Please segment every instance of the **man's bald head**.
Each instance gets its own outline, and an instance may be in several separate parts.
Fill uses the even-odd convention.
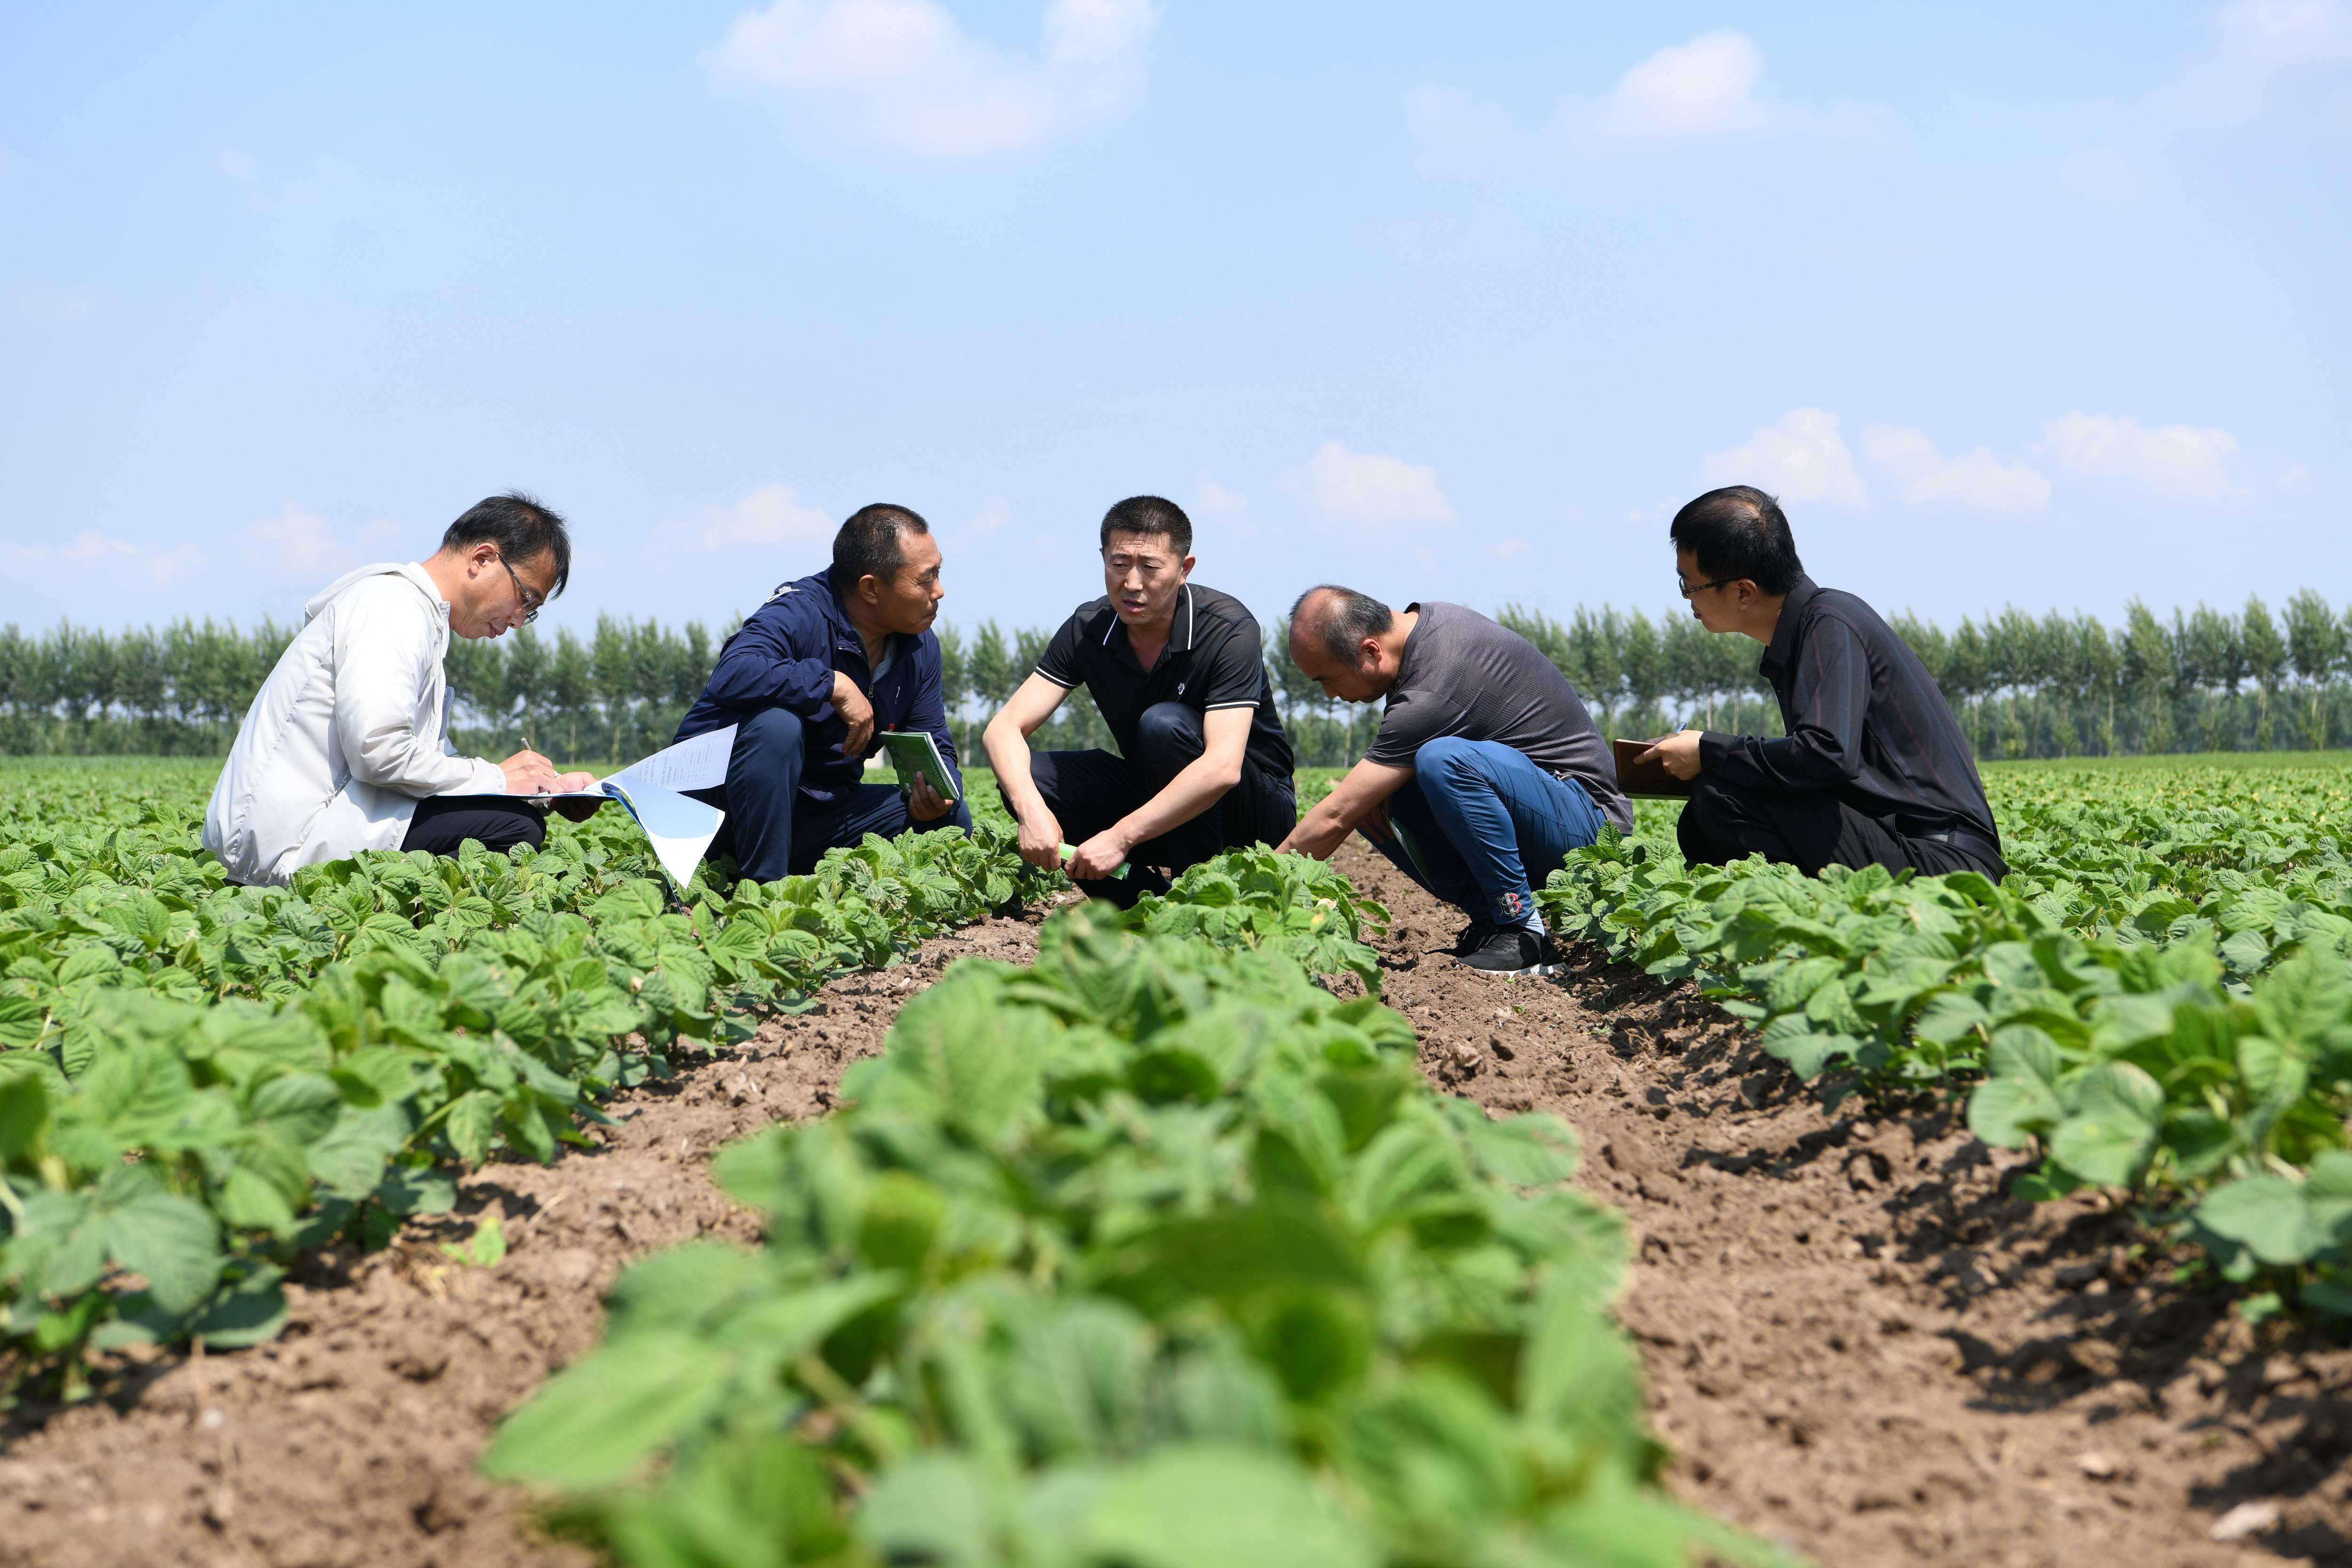
[[[1376,700],[1391,689],[1401,668],[1402,651],[1414,617],[1411,613],[1400,617],[1380,601],[1348,588],[1326,584],[1307,591],[1293,606],[1288,647],[1293,663],[1333,699],[1354,702]]]
[[[1387,605],[1354,590],[1334,584],[1321,584],[1306,591],[1294,605],[1289,633],[1294,646],[1307,638],[1328,658],[1351,666],[1358,663],[1363,641],[1389,633],[1394,623],[1394,615]]]

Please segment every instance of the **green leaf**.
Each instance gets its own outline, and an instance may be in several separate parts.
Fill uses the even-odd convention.
[[[2299,1184],[2276,1174],[2262,1174],[2227,1184],[2213,1190],[2195,1210],[2196,1222],[2216,1234],[2247,1247],[2263,1264],[2281,1265],[2305,1262],[2329,1240],[2312,1215]]]
[[[2163,1089],[2145,1070],[2129,1062],[2113,1062],[2088,1070],[2079,1081],[2075,1111],[2058,1126],[2051,1140],[2052,1155],[2058,1163],[2087,1181],[2110,1185],[2128,1185],[2137,1180],[2155,1147],[2164,1100]]]
[[[219,1232],[213,1216],[203,1205],[177,1194],[152,1191],[131,1197],[106,1213],[105,1230],[107,1247],[120,1266],[145,1278],[149,1291],[163,1309],[175,1314],[191,1311],[213,1291],[224,1261],[219,1249]]]
[[[600,1348],[558,1374],[502,1424],[481,1461],[484,1471],[495,1479],[534,1481],[575,1490],[610,1485],[698,1424],[713,1406],[727,1379],[729,1359],[713,1346],[685,1335],[656,1331]]]
[[[1286,1568],[1374,1568],[1382,1556],[1368,1534],[1342,1520],[1299,1467],[1286,1456],[1205,1445],[1181,1445],[1165,1448],[1105,1479],[1086,1518],[1082,1542],[1095,1558],[1145,1568],[1232,1568],[1238,1563],[1280,1563]]]
[[[446,1138],[461,1160],[469,1166],[478,1166],[487,1161],[498,1123],[500,1098],[488,1089],[474,1089],[460,1097],[451,1107],[444,1123]]]

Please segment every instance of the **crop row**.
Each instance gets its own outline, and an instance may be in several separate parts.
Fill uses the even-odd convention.
[[[749,1006],[792,1006],[835,973],[890,963],[912,942],[1045,888],[998,837],[915,836],[831,854],[814,875],[721,893],[700,879],[673,905],[641,838],[617,812],[554,830],[542,852],[443,858],[382,851],[302,871],[290,889],[232,888],[195,843],[185,801],[56,787],[25,791],[0,831],[0,1346],[14,1346],[9,1377],[54,1361],[73,1387],[84,1348],[197,1333],[223,1346],[269,1337],[285,1317],[278,1282],[297,1252],[342,1235],[380,1241],[403,1215],[447,1207],[454,1173],[504,1152],[544,1160],[603,1119],[596,1104],[617,1089],[670,1070],[673,1057],[739,1038]]]
[[[551,1489],[559,1521],[634,1568],[801,1563],[1371,1563],[1683,1564],[1699,1549],[1743,1562],[1774,1555],[1671,1503],[1653,1484],[1662,1452],[1643,1435],[1636,1366],[1607,1312],[1627,1265],[1622,1218],[1572,1187],[1574,1134],[1548,1115],[1495,1122],[1422,1078],[1411,1024],[1369,994],[1343,1001],[1309,973],[1342,967],[1361,906],[1324,900],[1269,942],[1234,901],[1186,905],[1187,894],[1244,892],[1302,864],[1239,855],[1121,919],[1082,906],[1048,921],[1032,969],[967,959],[902,1010],[884,1050],[844,1078],[847,1109],[822,1121],[772,1127],[719,1153],[721,1184],[769,1217],[763,1247],[696,1242],[641,1260],[615,1284],[604,1342],[509,1419],[485,1459],[493,1474]]]
[[[2126,1189],[2200,1244],[2225,1277],[2243,1283],[2270,1269],[2260,1307],[2290,1291],[2317,1312],[2352,1316],[2352,1153],[2345,1150],[2352,1098],[2352,899],[2340,773],[2203,776],[2188,770],[2119,779],[2047,773],[2018,786],[1999,807],[2014,872],[1999,886],[1972,873],[1921,879],[1832,868],[1818,880],[1756,859],[1727,868],[1687,868],[1649,813],[1643,834],[1577,853],[1540,896],[1554,928],[1667,978],[1686,977],[1760,1031],[1759,1044],[1836,1100],[1847,1094],[1941,1089],[1967,1095],[1970,1127],[1990,1144],[2038,1150],[2043,1164],[2019,1190],[2049,1197],[2088,1185]]]

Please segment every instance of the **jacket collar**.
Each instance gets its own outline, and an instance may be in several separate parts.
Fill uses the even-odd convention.
[[[1785,597],[1771,639],[1760,662],[1760,668],[1766,670],[1786,668],[1793,657],[1794,646],[1804,608],[1820,592],[1818,585],[1807,575],[1801,574]]]
[[[866,658],[863,640],[831,584],[829,573],[821,573],[780,585],[771,598],[771,604],[792,595],[808,595],[821,610],[827,622],[835,648],[856,654],[862,661]],[[901,658],[919,643],[919,635],[891,633],[891,637]]]

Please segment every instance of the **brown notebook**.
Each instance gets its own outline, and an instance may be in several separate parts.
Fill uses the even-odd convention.
[[[1676,798],[1686,798],[1693,793],[1694,784],[1675,778],[1659,761],[1640,762],[1636,761],[1656,742],[1622,739],[1612,742],[1613,759],[1620,788],[1628,795]]]

